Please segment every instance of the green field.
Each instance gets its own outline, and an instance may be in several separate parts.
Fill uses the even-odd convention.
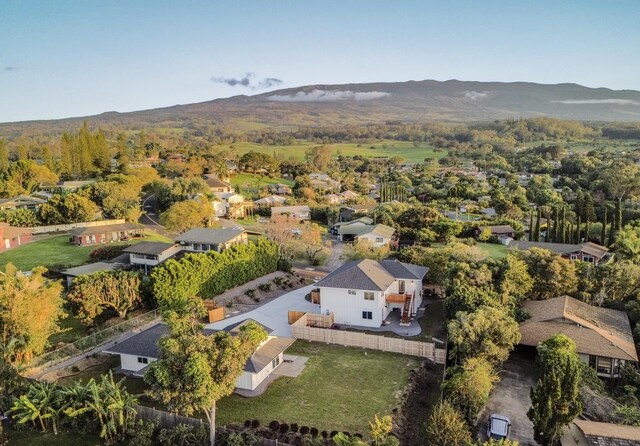
[[[274,382],[263,395],[252,398],[245,398],[235,395],[225,398],[218,403],[217,425],[225,425],[250,419],[258,419],[264,426],[273,420],[305,425],[323,430],[345,430],[351,432],[366,432],[370,420],[377,414],[390,414],[392,409],[400,405],[400,396],[407,383],[410,370],[419,366],[420,362],[418,358],[382,352],[302,341],[298,340],[287,350],[287,354],[305,356],[309,358],[304,371],[296,378],[283,377]]]
[[[501,259],[506,258],[507,252],[507,248],[505,245],[492,243],[486,243],[478,242],[477,245],[487,256],[497,260]]]
[[[412,142],[398,141],[381,141],[372,143],[353,143],[331,144],[334,149],[333,155],[353,156],[358,155],[371,158],[400,156],[407,162],[413,163],[421,162],[426,158],[440,159],[446,156],[446,150],[436,152],[433,147],[423,143],[416,148]],[[311,142],[302,142],[296,145],[284,146],[275,146],[246,142],[242,142],[229,145],[215,146],[218,150],[234,150],[241,154],[251,151],[279,156],[285,159],[293,158],[300,160],[304,159],[306,150],[319,144]]]
[[[54,236],[27,244],[7,251],[0,254],[0,269],[4,269],[7,263],[13,263],[19,270],[24,271],[30,270],[38,266],[44,266],[48,268],[62,269],[81,265],[90,262],[90,253],[101,245],[82,247],[74,246],[69,240],[69,235],[63,235],[59,236]],[[153,233],[147,233],[143,240],[154,241],[171,241],[160,235]]]
[[[233,186],[259,188],[274,184],[280,183],[292,186],[296,183],[294,181],[282,178],[271,178],[264,176],[255,175],[246,173],[240,173],[232,176],[230,181]]]

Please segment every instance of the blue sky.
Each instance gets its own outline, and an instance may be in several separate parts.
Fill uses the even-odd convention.
[[[588,86],[640,90],[640,1],[574,1],[478,0],[468,1],[282,0],[230,1],[57,0],[0,0],[0,122],[89,115],[109,111],[129,111],[203,101],[240,94],[255,94],[273,89],[312,84],[323,84],[434,79],[440,80],[525,81],[545,83],[573,82]],[[224,82],[245,77],[246,73],[253,73],[246,82],[231,86]]]

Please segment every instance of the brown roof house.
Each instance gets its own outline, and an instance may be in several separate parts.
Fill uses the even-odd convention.
[[[527,250],[534,247],[539,248],[546,249],[567,259],[572,260],[579,260],[596,264],[610,260],[613,256],[606,247],[590,242],[578,244],[567,244],[540,242],[523,241],[519,240],[510,242],[508,246],[511,249]]]
[[[563,334],[573,339],[576,344],[580,359],[594,368],[599,376],[610,378],[619,376],[621,365],[627,362],[637,362],[638,358],[627,314],[623,311],[593,306],[568,296],[564,296],[546,300],[525,302],[524,307],[531,317],[520,324],[521,345],[534,346],[557,334]]]
[[[25,244],[30,242],[32,233],[30,229],[18,227],[11,227],[8,223],[0,222],[0,236],[2,240],[0,242],[0,252]]]
[[[221,192],[232,192],[233,190],[231,184],[225,181],[221,180],[215,176],[210,174],[205,174],[207,175],[203,175],[203,178],[209,187],[212,193]]]
[[[614,424],[577,419],[565,428],[561,441],[561,446],[640,446],[640,427]]]
[[[131,223],[123,223],[121,224],[116,224],[97,226],[77,228],[70,231],[72,243],[79,246],[86,246],[128,240],[132,238],[141,237],[144,235],[144,226],[139,224]]]
[[[494,237],[498,239],[506,238],[515,239],[516,231],[509,225],[495,225],[493,226],[483,226],[476,228],[475,233],[475,237],[477,238],[485,234],[489,235],[490,237]]]

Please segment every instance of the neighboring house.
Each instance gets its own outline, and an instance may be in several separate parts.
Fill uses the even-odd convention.
[[[254,201],[254,205],[259,206],[269,207],[283,204],[286,202],[286,198],[276,195],[271,195]]]
[[[310,179],[324,181],[331,180],[331,178],[328,174],[322,173],[312,173],[308,175]]]
[[[291,187],[288,185],[280,183],[276,183],[278,184],[274,184],[267,186],[267,189],[270,193],[278,195],[291,195],[292,191]]]
[[[212,193],[221,192],[233,192],[232,185],[225,181],[221,180],[213,175],[207,174],[202,176],[209,187]]]
[[[509,249],[513,249],[528,250],[534,247],[546,249],[567,259],[572,260],[580,260],[591,263],[597,264],[610,260],[613,255],[606,247],[590,242],[578,244],[563,244],[555,243],[535,242],[515,240],[508,245]]]
[[[343,206],[340,210],[339,221],[346,221],[351,219],[353,215],[357,213],[360,214],[367,214],[373,211],[376,205],[377,204],[366,204],[362,205],[355,205]]]
[[[168,332],[168,327],[163,324],[158,324],[110,347],[104,353],[120,355],[121,370],[134,376],[143,377],[149,365],[159,358],[157,344],[160,338]],[[266,341],[261,344],[247,361],[242,374],[236,381],[236,389],[253,391],[283,362],[284,351],[296,340],[291,338],[271,336],[272,330],[267,327],[262,326],[269,335]],[[239,323],[228,326],[222,330],[237,336],[241,327],[252,320],[247,319]],[[203,334],[210,335],[216,333],[216,331],[204,329]]]
[[[119,263],[105,262],[96,262],[71,268],[61,271],[61,273],[66,279],[66,284],[68,288],[70,288],[74,279],[79,276],[87,275],[92,274],[97,272],[108,271],[113,271],[121,269],[125,266]]]
[[[293,219],[300,220],[311,220],[311,211],[308,205],[303,205],[301,206],[295,206],[271,207],[271,216],[274,217],[278,215],[290,215]]]
[[[316,283],[320,293],[321,313],[333,313],[335,322],[339,324],[372,327],[380,327],[391,312],[397,312],[403,325],[408,325],[416,315],[422,301],[422,281],[429,268],[392,260],[377,261],[367,259],[344,264]]]
[[[328,204],[339,204],[345,201],[346,201],[341,195],[333,194],[330,194],[320,197],[321,200]]]
[[[640,446],[640,427],[576,419],[566,427],[560,441],[561,446]]]
[[[355,241],[366,240],[371,243],[372,246],[377,248],[390,245],[395,233],[395,229],[391,227],[381,224],[370,226],[368,226],[361,232],[355,236]]]
[[[85,181],[61,181],[54,185],[41,185],[39,190],[50,192],[68,192],[75,191],[81,188],[95,183],[95,180],[87,180]]]
[[[483,233],[488,232],[489,235],[497,238],[502,237],[508,237],[515,240],[516,231],[509,225],[495,225],[493,226],[482,226],[475,229],[475,236],[476,238],[480,237]]]
[[[246,199],[241,195],[234,192],[214,192],[214,196],[221,201],[212,203],[217,217],[226,216],[232,218],[241,218],[245,216],[247,209],[253,208],[253,202],[244,200]]]
[[[182,246],[176,243],[158,242],[143,241],[123,250],[124,253],[129,254],[129,263],[138,269],[143,270],[146,275],[149,275],[152,269],[166,260],[173,257],[177,254],[182,251]]]
[[[338,235],[340,240],[345,241],[342,236],[349,234],[356,234],[360,231],[355,228],[362,228],[368,225],[373,225],[373,219],[369,217],[361,217],[354,220],[344,222],[340,222],[336,223],[331,227],[330,232],[333,234]]]
[[[25,195],[21,195],[12,198],[0,199],[0,210],[6,211],[10,210],[23,209],[28,209],[33,211],[37,211],[41,205],[47,202],[47,200],[34,196]]]
[[[70,231],[72,243],[79,246],[85,246],[108,243],[126,240],[133,238],[144,236],[144,226],[139,224],[129,223],[118,224],[78,228],[74,229]]]
[[[10,226],[8,223],[0,222],[0,237],[3,239],[0,243],[0,252],[25,244],[30,242],[32,234],[30,229]]]
[[[581,360],[596,370],[598,376],[610,378],[619,376],[620,368],[625,362],[637,362],[638,358],[627,314],[623,311],[593,306],[568,296],[564,296],[540,301],[525,301],[523,305],[531,317],[520,324],[521,345],[534,346],[555,335],[562,333],[574,340]]]
[[[345,200],[351,200],[359,197],[360,195],[357,193],[350,190],[346,190],[340,194]]]
[[[218,228],[195,228],[189,230],[175,238],[175,242],[179,244],[185,251],[192,252],[206,252],[211,250],[221,252],[236,244],[248,243],[248,234],[244,229],[228,228],[216,229]]]

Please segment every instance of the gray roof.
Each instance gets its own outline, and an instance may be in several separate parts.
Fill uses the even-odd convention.
[[[582,251],[597,258],[603,258],[608,252],[608,248],[590,242],[579,244],[566,244],[543,242],[524,241],[520,240],[514,240],[509,245],[509,249],[516,249],[527,250],[535,247],[545,249],[560,255]]]
[[[176,243],[163,242],[159,242],[143,241],[138,243],[123,250],[123,252],[128,253],[140,254],[151,255],[159,255],[161,254],[170,248],[176,246]]]
[[[350,262],[341,266],[325,277],[315,285],[322,287],[379,291],[384,291],[397,279],[421,280],[427,272],[427,268],[400,262],[392,260],[379,262],[372,260],[367,259],[363,260]]]
[[[194,243],[219,244],[228,242],[244,232],[244,229],[226,228],[219,229],[215,228],[196,228],[189,230],[175,238],[176,242]]]
[[[157,344],[160,338],[168,332],[168,328],[165,324],[159,323],[119,343],[104,351],[104,353],[119,354],[123,354],[158,359],[158,351]],[[257,349],[254,353],[247,361],[245,365],[244,370],[251,373],[256,373],[260,371],[295,341],[295,339],[284,337],[275,337],[270,339]],[[235,335],[239,328],[253,319],[247,319],[224,328],[224,330]],[[206,329],[202,331],[207,335],[211,335],[217,331]],[[269,333],[272,331],[269,328],[259,324]]]
[[[121,268],[122,266],[116,263],[97,262],[67,269],[61,272],[63,275],[75,277],[83,275],[86,275],[102,271],[113,271]]]
[[[116,224],[106,225],[87,227],[77,228],[70,231],[73,236],[80,236],[102,234],[106,234],[116,232],[121,232],[139,230],[143,230],[144,226],[139,224],[131,223],[124,223],[122,224]]]

